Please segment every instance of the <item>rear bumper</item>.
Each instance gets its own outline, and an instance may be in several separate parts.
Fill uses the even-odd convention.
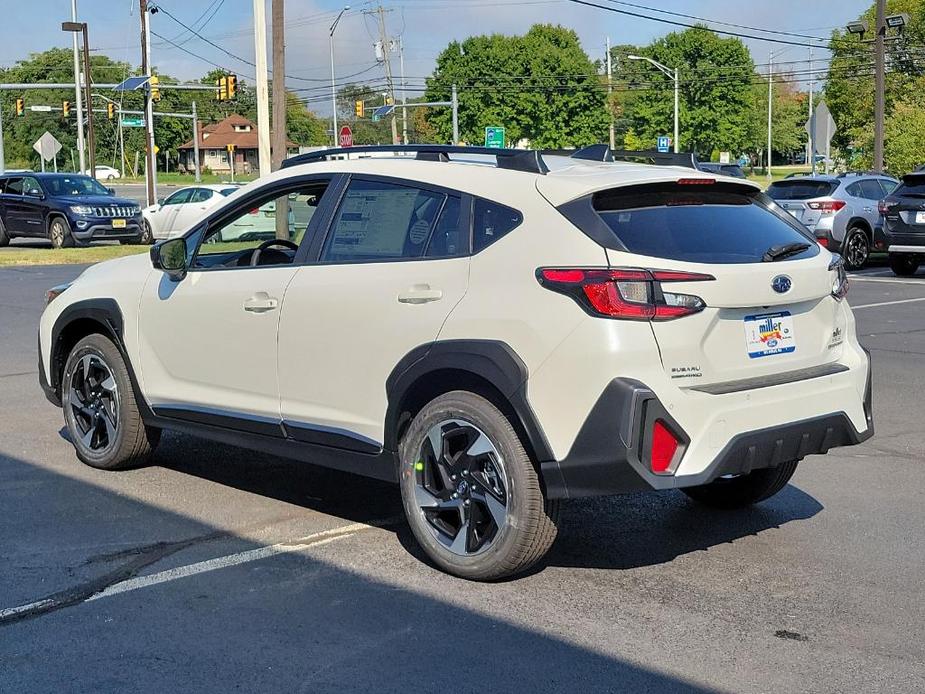
[[[925,245],[918,246],[914,245],[890,244],[888,248],[888,253],[918,254],[925,254]]]
[[[739,433],[732,437],[699,472],[691,474],[657,475],[649,471],[647,432],[651,432],[655,419],[664,420],[683,439],[687,436],[650,388],[637,381],[621,378],[612,380],[594,406],[569,453],[563,460],[543,463],[541,467],[548,497],[553,498],[574,498],[704,485],[724,475],[743,474],[759,469],[774,467],[783,462],[828,452],[831,448],[859,444],[874,434],[872,407],[870,362],[868,357],[866,385],[862,405],[866,428],[860,432],[847,412],[839,410]],[[681,444],[686,454],[703,455],[703,442],[689,440]],[[705,439],[709,434],[705,431],[699,435]]]

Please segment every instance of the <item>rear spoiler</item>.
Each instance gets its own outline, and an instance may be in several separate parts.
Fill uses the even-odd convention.
[[[692,152],[680,153],[660,152],[655,150],[625,150],[617,149],[613,150],[605,144],[597,144],[574,150],[561,149],[553,150],[544,150],[543,154],[559,156],[566,156],[570,158],[609,163],[617,161],[666,166],[679,166],[699,170],[699,165],[696,154]]]

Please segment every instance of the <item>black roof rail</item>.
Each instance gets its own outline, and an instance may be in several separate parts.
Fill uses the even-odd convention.
[[[607,163],[617,161],[622,161],[667,166],[680,166],[699,170],[699,163],[694,152],[681,153],[659,152],[655,150],[611,150],[607,144],[596,144],[577,149],[566,149],[544,150],[544,154],[569,157],[575,159],[603,162]]]
[[[525,150],[471,146],[462,146],[426,144],[424,145],[395,145],[355,146],[347,148],[335,148],[315,151],[290,157],[282,162],[282,168],[326,160],[334,156],[357,155],[382,153],[405,154],[415,154],[415,159],[434,161],[452,161],[451,155],[483,155],[496,157],[496,167],[505,169],[545,175],[549,170],[539,150]]]

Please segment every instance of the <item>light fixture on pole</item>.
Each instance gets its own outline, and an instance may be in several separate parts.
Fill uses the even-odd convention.
[[[88,39],[88,26],[86,22],[67,21],[61,23],[61,29],[66,32],[81,33],[83,42],[85,97],[88,138],[87,136],[89,175],[95,178],[95,144],[91,98],[91,84],[90,57]]]
[[[329,33],[331,76],[332,112],[332,137],[335,148],[338,142],[337,113],[335,74],[334,41],[334,34],[338,24],[344,13],[350,9],[350,5],[346,5],[339,13],[330,28]]]
[[[672,69],[651,58],[643,56],[629,55],[626,59],[646,61],[674,80],[674,152],[679,153],[679,77],[677,68]]]

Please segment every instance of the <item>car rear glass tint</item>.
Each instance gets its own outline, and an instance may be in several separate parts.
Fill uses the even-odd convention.
[[[899,186],[893,191],[893,195],[899,197],[906,195],[917,197],[925,197],[925,176],[907,176]]]
[[[483,199],[476,199],[473,210],[473,252],[477,253],[489,245],[493,243],[520,225],[523,219],[521,213],[509,207]]]
[[[635,254],[696,263],[758,263],[771,247],[794,243],[809,243],[811,247],[802,254],[789,257],[795,259],[818,254],[818,248],[812,239],[782,213],[773,212],[755,193],[737,192],[729,187],[716,186],[713,190],[696,189],[704,187],[668,185],[611,190],[593,195],[593,208],[628,251]]]
[[[768,196],[776,200],[802,200],[830,196],[838,186],[837,182],[799,179],[781,181],[771,184],[767,190]]]

